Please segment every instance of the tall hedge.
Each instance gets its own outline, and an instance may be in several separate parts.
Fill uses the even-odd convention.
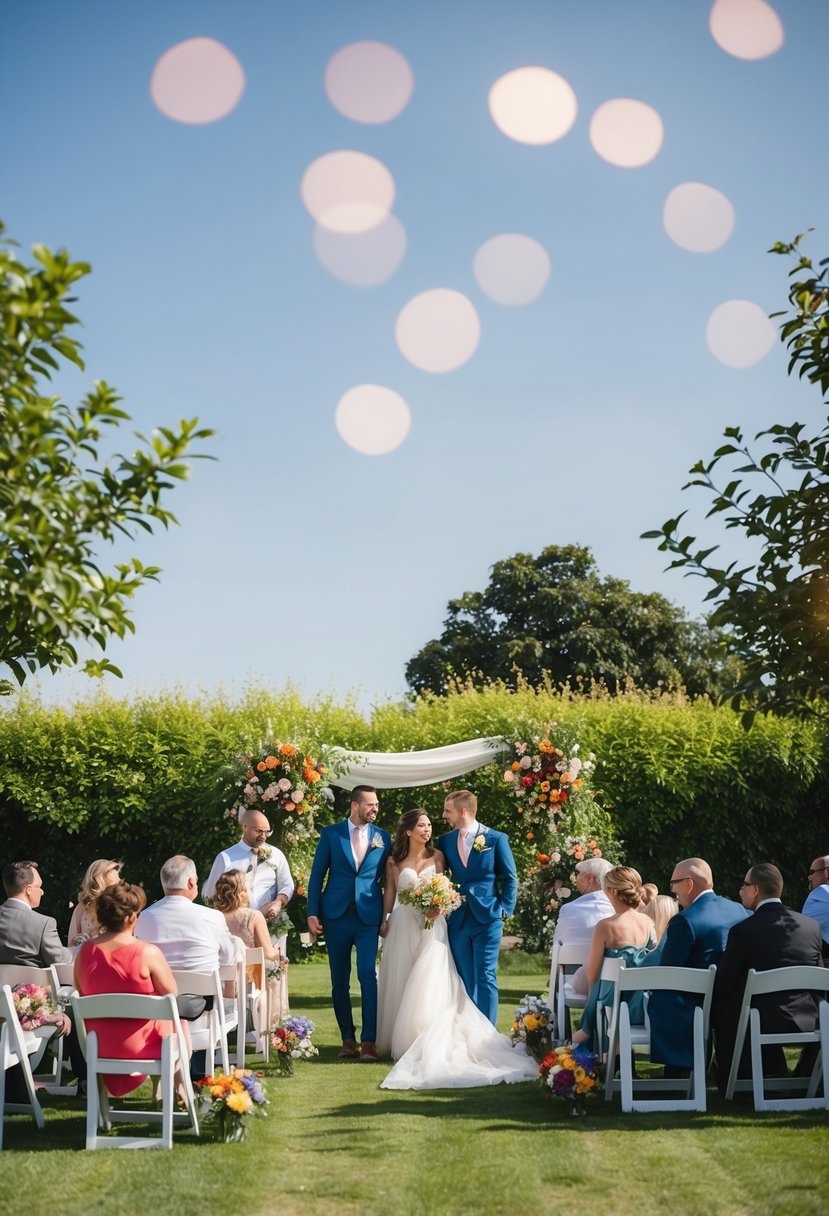
[[[778,863],[787,881],[786,900],[799,908],[805,895],[805,872],[812,857],[829,850],[827,738],[817,724],[761,718],[747,734],[731,710],[672,696],[649,696],[632,691],[613,698],[601,693],[560,696],[549,690],[491,688],[460,689],[445,698],[383,704],[364,716],[349,699],[338,705],[330,698],[304,699],[290,688],[275,695],[254,687],[234,702],[220,694],[196,699],[177,692],[122,701],[102,695],[68,709],[46,706],[25,695],[0,710],[0,825],[3,861],[30,856],[40,861],[46,890],[43,907],[65,928],[84,868],[97,856],[123,857],[126,877],[142,882],[155,898],[160,864],[175,851],[190,854],[204,875],[216,852],[239,834],[216,793],[216,772],[230,754],[274,735],[316,746],[323,742],[361,750],[396,751],[425,748],[485,735],[519,736],[527,723],[559,722],[579,736],[582,754],[596,753],[595,787],[612,817],[625,859],[665,890],[675,860],[698,853],[712,863],[718,890],[734,897],[747,865],[760,859]],[[518,837],[518,823],[503,784],[503,765],[494,765],[467,778],[481,797],[481,819]],[[390,791],[381,795],[381,822],[390,829],[403,808],[423,804],[438,818],[446,791],[438,786],[422,790]],[[345,812],[346,798],[340,796],[335,814]]]

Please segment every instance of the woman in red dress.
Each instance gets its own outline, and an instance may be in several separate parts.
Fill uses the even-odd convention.
[[[133,993],[151,995],[177,995],[177,986],[165,957],[157,946],[136,940],[133,931],[139,914],[146,904],[146,895],[141,887],[120,882],[105,889],[98,897],[95,911],[102,933],[81,946],[74,964],[74,983],[81,996],[114,993]],[[97,1032],[100,1055],[118,1058],[159,1058],[161,1039],[172,1032],[172,1023],[168,1021],[129,1019],[89,1019],[87,1029]],[[103,1078],[110,1096],[120,1097],[139,1087],[147,1077],[141,1074],[108,1075]]]

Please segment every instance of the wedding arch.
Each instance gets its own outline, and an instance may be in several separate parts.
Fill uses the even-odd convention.
[[[510,743],[500,735],[466,741],[425,750],[396,753],[364,752],[339,752],[346,758],[345,766],[336,777],[330,777],[330,784],[349,790],[358,785],[367,784],[379,789],[395,789],[419,787],[446,781],[493,763],[502,754],[510,750]]]

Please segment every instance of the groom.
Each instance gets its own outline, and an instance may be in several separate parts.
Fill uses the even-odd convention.
[[[436,840],[436,847],[443,851],[447,866],[466,901],[448,919],[449,942],[454,960],[468,995],[481,1012],[495,1025],[498,1012],[497,966],[503,922],[514,910],[518,886],[516,869],[507,836],[477,823],[477,799],[474,793],[464,790],[450,793],[445,800],[443,817],[453,830]]]
[[[356,786],[351,793],[350,812],[346,820],[322,828],[309,879],[307,903],[309,931],[317,936],[325,932],[332,986],[333,1006],[343,1042],[338,1056],[345,1059],[358,1057],[350,993],[351,960],[352,948],[356,946],[358,976],[361,988],[362,1016],[359,1058],[361,1062],[376,1062],[378,1058],[375,1046],[377,1011],[376,959],[382,911],[381,882],[391,845],[389,833],[375,826],[379,805],[376,789],[368,786]]]

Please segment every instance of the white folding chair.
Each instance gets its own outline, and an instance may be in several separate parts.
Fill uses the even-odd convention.
[[[791,966],[760,972],[752,969],[748,972],[725,1097],[731,1101],[736,1091],[752,1091],[755,1111],[793,1111],[811,1109],[829,1109],[829,969],[813,966]],[[766,1033],[762,1031],[760,1010],[752,1007],[753,997],[776,992],[804,992],[823,994],[818,999],[818,1027],[810,1032]],[[762,1049],[764,1045],[780,1045],[803,1046],[810,1043],[818,1043],[818,1055],[810,1078],[791,1076],[766,1078],[763,1072]],[[739,1080],[739,1069],[747,1033],[750,1034],[751,1080]],[[798,1097],[766,1098],[766,1090],[778,1093],[806,1087],[806,1094]],[[817,1086],[822,1073],[823,1095],[817,1096]]]
[[[236,1067],[244,1068],[245,1062],[246,993],[245,957],[243,954],[235,963],[220,967],[219,973],[222,984],[233,983],[235,995],[235,1008],[233,1012],[223,1008],[225,1031],[225,1043],[230,1032],[236,1030]]]
[[[86,1148],[172,1148],[172,1132],[175,1124],[189,1121],[191,1135],[198,1135],[198,1120],[193,1089],[190,1081],[187,1048],[178,1013],[175,997],[124,993],[81,997],[73,994],[71,1003],[79,1037],[86,1056],[88,1072],[87,1085]],[[112,1019],[159,1020],[172,1022],[172,1033],[163,1037],[158,1057],[149,1059],[133,1059],[100,1055],[97,1033],[86,1026],[89,1019]],[[136,1108],[113,1110],[102,1077],[109,1074],[119,1075],[144,1074],[160,1078],[161,1111]],[[143,1137],[98,1135],[99,1130],[110,1131],[113,1122],[161,1123],[161,1137]],[[178,1064],[186,1111],[175,1111],[175,1072]]]
[[[60,1003],[60,981],[55,965],[41,968],[15,964],[0,964],[0,985],[7,984],[12,988],[20,984],[34,984],[44,987],[51,996],[57,1007]],[[49,1093],[60,1095],[73,1095],[78,1091],[76,1086],[65,1086],[61,1084],[64,1058],[64,1038],[60,1036],[51,1036],[48,1041],[54,1052],[50,1071],[42,1073],[34,1073],[45,1051],[47,1040],[43,1039],[41,1049],[30,1061],[36,1084],[40,1084]]]
[[[246,1010],[250,1011],[253,1030],[257,1038],[257,1048],[261,1053],[266,1064],[269,1060],[271,1015],[272,1017],[270,988],[267,981],[264,950],[262,947],[249,947],[246,951]],[[249,978],[253,969],[256,978]]]
[[[691,1110],[705,1113],[707,1100],[706,1089],[707,1051],[710,1028],[710,1014],[716,966],[705,969],[659,966],[651,968],[621,968],[616,988],[616,1002],[611,1026],[605,1089],[606,1099],[613,1097],[617,1086],[614,1061],[617,1050],[619,1058],[619,1087],[621,1091],[621,1108],[624,1113]],[[635,1078],[634,1073],[634,1051],[637,1046],[650,1050],[650,1026],[646,1012],[644,1024],[632,1024],[625,996],[640,992],[647,994],[656,990],[679,992],[700,997],[702,1002],[694,1009],[692,1037],[693,1049],[693,1064],[688,1078]],[[686,1097],[658,1098],[643,1098],[637,1095],[649,1092],[661,1093],[685,1089]]]
[[[45,1122],[42,1110],[37,1099],[35,1086],[29,1061],[28,1047],[15,1010],[10,986],[4,983],[0,989],[0,1082],[0,1150],[3,1142],[3,1117],[5,1113],[30,1113],[38,1130],[42,1130]],[[29,1102],[21,1103],[5,1103],[5,1084],[6,1070],[20,1064]]]
[[[193,1049],[207,1051],[206,1066],[211,1073],[217,1061],[226,1074],[230,1068],[230,1055],[227,1036],[235,1027],[237,1035],[236,1066],[244,1067],[244,959],[236,963],[208,972],[174,970],[173,974],[179,992],[212,998],[212,1008],[190,1024],[190,1032]],[[236,985],[232,1013],[225,1010],[222,981],[231,981]],[[240,1019],[240,1002],[242,1010]],[[241,1062],[239,1057],[241,1045]]]
[[[552,953],[549,996],[549,1004],[555,1015],[557,1037],[562,1038],[569,1037],[571,1032],[569,1008],[583,1008],[587,998],[586,994],[576,993],[568,981],[568,977],[587,961],[591,943],[564,943],[554,940]]]

